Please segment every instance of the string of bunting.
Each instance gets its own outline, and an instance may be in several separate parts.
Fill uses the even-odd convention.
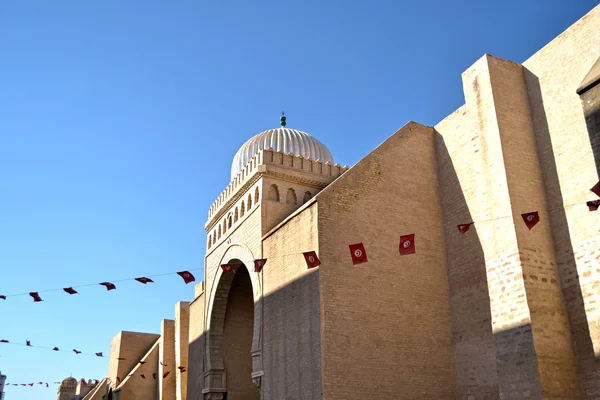
[[[12,385],[13,386],[26,386],[33,387],[36,383],[20,384],[16,384],[6,383],[6,386]],[[187,368],[184,366],[177,366],[178,373],[183,373],[187,372]],[[165,379],[169,376],[171,371],[164,371],[161,378]],[[151,375],[154,380],[156,380],[158,376],[158,372],[152,372]],[[49,387],[49,384],[46,382],[37,382],[38,385],[45,385],[45,387]],[[138,375],[143,379],[147,379],[146,375],[143,372]],[[116,379],[116,383],[119,384],[122,382],[121,378],[117,376]],[[139,364],[143,366],[147,362],[143,361],[139,361]],[[93,383],[98,385],[99,380],[95,379]],[[161,362],[160,361],[161,366],[167,367],[169,366]],[[128,374],[127,377],[131,377],[136,374]],[[124,358],[117,358],[117,360],[127,360]],[[61,384],[61,382],[54,382],[54,384]],[[83,378],[83,384],[86,384],[86,382]],[[88,384],[92,384],[92,380],[90,380]]]
[[[142,284],[154,283],[153,278],[170,275],[179,275],[187,285],[188,284],[195,281],[195,276],[190,271],[202,270],[199,268],[197,269],[187,270],[147,276],[117,280],[108,281],[99,283],[87,284],[62,288],[49,289],[35,292],[27,292],[9,295],[0,294],[0,300],[8,300],[6,298],[27,295],[31,296],[34,302],[42,302],[43,300],[40,295],[40,293],[59,291],[63,291],[70,295],[75,295],[80,293],[75,288],[87,287],[100,285],[105,287],[107,291],[116,290],[116,283],[128,281],[136,281]]]
[[[15,383],[7,383],[4,385],[9,386],[17,386],[28,387],[32,387],[37,384],[38,385],[45,385],[45,388],[49,388],[49,383],[39,381],[41,382],[22,384],[24,383],[19,384]],[[90,380],[86,382],[84,378],[83,380],[82,378],[83,384],[98,384],[100,380],[94,379],[95,380]],[[63,382],[53,382],[54,385],[59,385]]]
[[[349,245],[350,254],[354,266],[368,261],[366,250],[363,242]],[[399,249],[400,255],[408,255],[416,253],[415,240],[415,233],[400,236]],[[539,211],[534,211],[521,214],[522,218],[529,231],[540,222]],[[317,255],[314,251],[302,253],[305,259],[308,269],[317,267],[322,264]],[[600,206],[600,200],[593,200],[585,202],[590,212],[598,210]],[[465,234],[475,222],[468,222],[470,223],[458,224],[457,228],[461,236]],[[254,271],[260,273],[268,259],[258,259],[254,261]],[[222,271],[229,272],[235,272],[234,264],[221,264]],[[600,181],[589,190],[600,197]],[[508,218],[512,218],[512,216],[507,216],[486,220],[476,221],[479,223]],[[584,203],[569,204],[569,206],[579,205]]]
[[[0,340],[0,344],[7,344],[27,347],[48,350],[58,352],[71,352],[77,355],[82,355],[100,357],[104,357],[102,352],[88,353],[83,352],[77,349],[67,350],[64,349],[62,350],[57,347],[33,346],[30,340],[26,339],[25,343],[13,342],[3,338]]]
[[[149,283],[154,283],[151,277],[162,276],[176,274],[182,277],[186,285],[196,280],[191,272],[186,270],[174,273],[170,273],[125,279],[121,280],[76,286],[77,288],[100,285],[105,287],[107,291],[116,290],[115,282],[129,281],[134,280],[145,285]],[[415,242],[415,234],[412,233],[400,236],[399,251],[400,255],[407,255],[416,253]],[[34,302],[39,302],[43,301],[39,293],[54,291],[63,291],[70,295],[79,294],[73,287],[66,287],[35,292],[23,293],[11,295],[0,295],[0,300],[5,300],[9,297],[24,295],[28,295],[32,297]],[[363,243],[356,243],[349,246],[352,259],[354,265],[367,262],[367,255]],[[538,210],[521,214],[522,219],[529,230],[530,230],[541,221]],[[468,232],[474,223],[480,223],[508,218],[512,218],[512,215],[485,220],[475,221],[459,224],[458,223],[457,228],[461,236]],[[321,263],[315,251],[302,252],[308,268],[320,267]],[[566,206],[572,206],[582,204],[586,204],[590,212],[597,211],[600,206],[600,200],[596,199],[582,203],[571,204]],[[254,271],[260,273],[265,264],[268,259],[258,259],[254,261]],[[228,272],[232,271],[235,272],[233,264],[221,264],[222,271]],[[600,197],[600,181],[589,190]]]
[[[369,262],[364,243],[349,244],[349,249],[353,265]],[[415,233],[400,236],[399,247],[400,256],[416,253],[415,240]],[[103,285],[108,291],[117,289],[114,282],[134,280],[143,284],[154,283],[150,277],[169,275],[175,273],[168,273],[146,277],[141,277],[109,282],[102,282],[98,284],[92,284],[77,286],[82,287],[96,285]],[[540,222],[539,211],[533,211],[521,214],[523,221],[530,230]],[[308,269],[322,265],[315,251],[302,252]],[[512,216],[507,216],[487,220],[458,224],[457,228],[461,236],[468,232],[474,223],[479,223],[507,218],[512,218]],[[177,275],[181,276],[186,285],[196,280],[190,271],[178,271]],[[267,262],[267,258],[254,260],[254,271],[260,273]],[[597,211],[600,206],[600,199],[585,202],[590,212]],[[43,292],[62,290],[70,295],[79,293],[72,287],[46,290]],[[51,348],[34,346],[27,339],[25,344],[19,343],[12,343],[18,345],[61,351],[58,347]],[[229,263],[220,265],[224,272],[235,272],[235,265]],[[600,197],[600,181],[589,190]],[[42,301],[38,292],[29,293],[36,303]],[[6,385],[34,387],[34,383],[26,384],[8,384]],[[22,293],[9,296],[0,295],[0,299],[4,300],[8,297],[23,295],[28,293]],[[186,372],[186,366],[176,366],[180,373]],[[81,354],[92,355],[91,353],[84,353],[76,349],[71,350],[77,355]],[[163,379],[169,377],[170,371],[166,371],[162,374]],[[7,339],[0,339],[0,343],[6,344],[10,343]],[[36,384],[49,387],[48,383],[39,382]],[[153,371],[152,376],[156,381],[158,373]],[[103,357],[102,352],[92,354],[98,357]],[[143,379],[147,379],[143,372],[138,375]],[[118,385],[121,381],[121,377],[116,377]],[[146,362],[140,360],[139,365],[144,365]],[[129,374],[128,377],[134,376],[136,374]],[[118,360],[125,360],[125,358],[118,358]],[[168,366],[160,362],[163,367]],[[568,206],[583,204],[577,203]],[[53,382],[59,385],[60,382]]]

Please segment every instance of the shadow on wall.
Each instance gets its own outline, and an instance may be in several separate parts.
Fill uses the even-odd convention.
[[[436,134],[436,141],[441,202],[443,211],[443,222],[446,241],[446,251],[453,330],[457,396],[463,398],[499,399],[499,391],[496,366],[496,357],[491,320],[490,299],[484,254],[479,238],[476,225],[472,225],[469,231],[463,235],[459,233],[457,225],[473,221],[459,181],[443,138],[440,134]]]
[[[321,393],[320,374],[320,352],[299,350],[300,348],[313,349],[320,344],[318,320],[319,297],[314,294],[318,286],[318,273],[309,273],[265,297],[262,302],[266,319],[271,322],[266,324],[262,330],[262,341],[263,368],[270,373],[268,381],[260,378],[253,382],[251,363],[252,318],[248,327],[246,317],[251,311],[247,306],[247,300],[252,301],[250,282],[246,269],[242,263],[235,274],[228,272],[227,279],[233,277],[229,293],[225,295],[227,303],[223,334],[224,349],[218,349],[214,356],[219,353],[223,356],[228,393],[224,400],[246,400],[260,398],[255,384],[260,385],[264,399],[294,398],[301,399],[317,398]],[[205,333],[189,344],[189,352],[187,378],[188,398],[198,399],[202,398],[208,361],[205,348],[209,332]],[[312,310],[317,310],[313,320],[309,319]],[[285,382],[299,383],[294,385],[282,384]],[[291,332],[304,333],[305,335],[295,335]],[[218,379],[213,386],[218,388]],[[211,398],[220,399],[216,394]]]
[[[524,68],[525,78],[528,90],[539,157],[542,168],[545,191],[553,238],[555,253],[563,291],[569,316],[569,321],[579,368],[579,375],[582,392],[585,393],[586,387],[595,386],[589,384],[600,375],[600,365],[597,364],[584,305],[583,294],[579,277],[567,218],[563,202],[563,198],[550,134],[539,81],[536,75]],[[600,147],[592,145],[597,168],[598,172]]]
[[[597,174],[600,176],[600,84],[595,84],[597,85],[581,95],[581,97],[583,104],[584,115],[594,159],[595,161]]]

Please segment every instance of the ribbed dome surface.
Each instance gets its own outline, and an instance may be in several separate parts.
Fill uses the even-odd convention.
[[[282,152],[286,154],[292,152],[296,157],[300,155],[305,158],[310,158],[324,162],[334,162],[332,155],[325,145],[315,138],[307,133],[298,130],[282,127],[262,132],[256,135],[243,144],[234,157],[231,172],[231,180],[241,171],[250,160],[254,156],[261,150],[272,148],[276,151]]]

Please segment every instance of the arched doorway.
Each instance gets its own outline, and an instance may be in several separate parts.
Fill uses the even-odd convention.
[[[257,355],[256,349],[257,329],[256,322],[255,297],[256,277],[250,275],[253,274],[240,259],[226,259],[222,261],[233,266],[234,271],[224,271],[220,270],[215,280],[214,291],[210,313],[210,325],[208,333],[208,367],[209,384],[207,393],[214,393],[210,399],[243,400],[260,400],[260,393],[256,380],[253,381],[253,372],[256,368]],[[220,386],[222,390],[221,395],[215,393]]]

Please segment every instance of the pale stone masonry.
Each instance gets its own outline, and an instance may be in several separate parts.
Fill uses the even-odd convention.
[[[232,181],[209,208],[203,282],[196,284],[193,301],[177,303],[174,321],[163,321],[161,335],[122,333],[114,339],[106,388],[118,399],[236,400],[481,399],[600,399],[600,286],[599,211],[590,211],[585,203],[600,198],[589,190],[600,180],[600,10],[598,6],[522,64],[485,54],[461,75],[466,103],[432,128],[410,121],[351,168],[338,165],[323,143],[303,132],[288,128],[284,116],[280,127],[257,134],[239,149],[232,167]],[[415,254],[399,255],[399,237],[415,233]],[[349,244],[363,243],[369,262],[353,265]],[[529,230],[521,214],[537,210],[540,222]],[[315,251],[322,265],[309,269],[302,253]],[[158,380],[140,378],[143,368],[158,372]],[[254,272],[254,260],[267,259],[262,271]],[[471,228],[462,235],[456,226],[473,222]],[[134,361],[115,360],[127,352]],[[184,372],[174,370],[169,364],[186,367]],[[127,378],[116,383],[117,373]],[[310,158],[319,153],[325,160]]]

